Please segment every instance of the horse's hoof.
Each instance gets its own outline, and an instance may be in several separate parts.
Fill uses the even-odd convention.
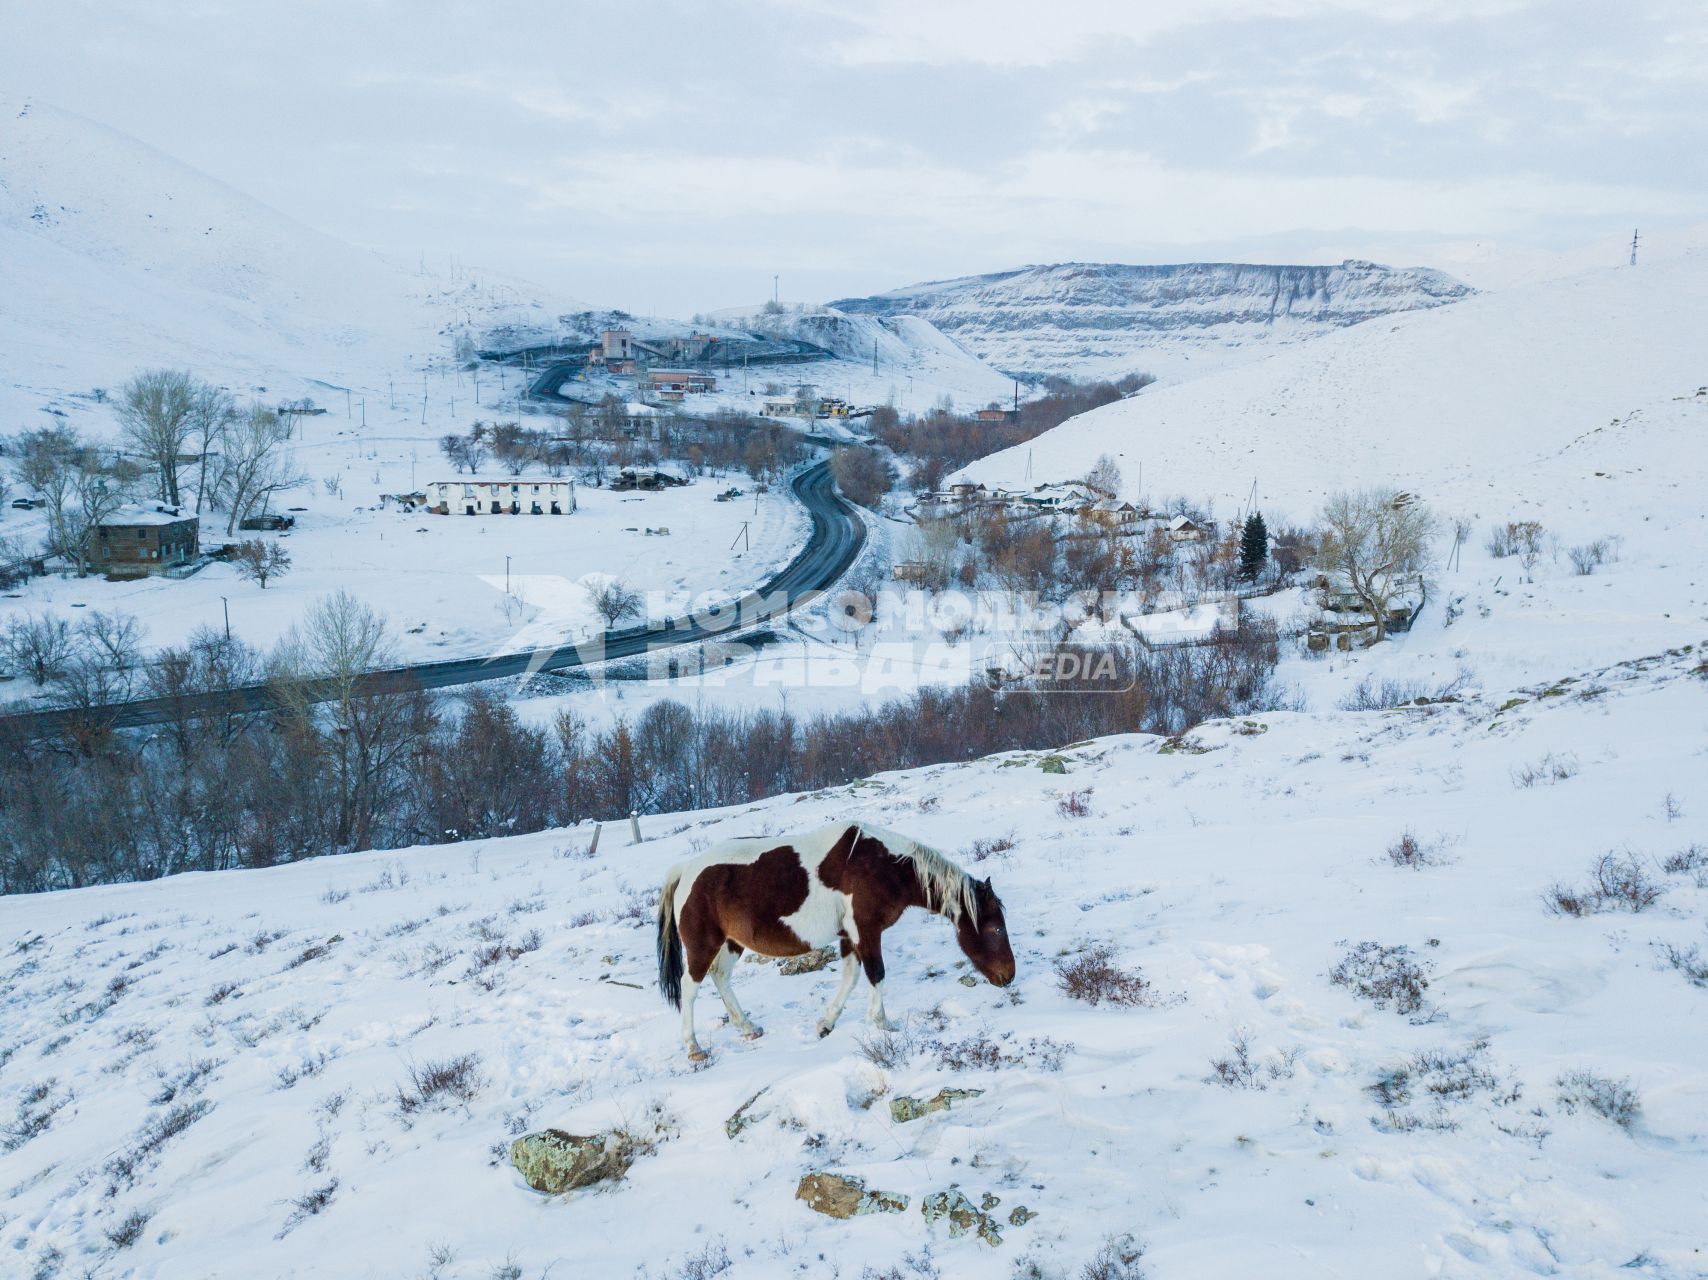
[[[764,1034],[763,1028],[756,1026],[751,1026],[749,1029],[742,1033],[745,1040],[752,1041],[761,1038]]]
[[[702,1049],[694,1049],[689,1051],[688,1057],[691,1062],[701,1062],[708,1061],[710,1055]]]
[[[821,1023],[817,1025],[817,1034],[820,1039],[828,1037],[834,1029],[830,1026]]]

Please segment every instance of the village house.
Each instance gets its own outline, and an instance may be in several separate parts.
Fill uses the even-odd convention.
[[[1141,521],[1140,511],[1131,503],[1111,498],[1105,498],[1084,509],[1081,514],[1086,518],[1106,528],[1122,531],[1135,530]]]
[[[976,410],[975,417],[978,422],[993,424],[1018,421],[1018,412],[1013,409],[1004,409],[994,406]]]
[[[117,510],[96,527],[92,562],[106,574],[117,577],[135,577],[158,573],[194,561],[199,553],[199,519],[194,515],[185,515],[173,507],[132,505]]]
[[[1055,514],[1075,514],[1093,507],[1098,500],[1085,486],[1071,484],[1048,484],[1038,486],[1031,492],[1020,497],[1025,505]]]
[[[1166,527],[1167,535],[1172,542],[1201,542],[1207,535],[1208,531],[1206,527],[1183,515],[1173,517]]]
[[[539,479],[527,477],[514,477],[504,480],[477,479],[429,483],[426,488],[428,509],[435,514],[507,514],[560,515],[575,512],[576,506],[574,483],[566,479]]]

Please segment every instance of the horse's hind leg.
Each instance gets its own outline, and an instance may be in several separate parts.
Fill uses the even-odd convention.
[[[697,1040],[694,1027],[694,1007],[700,982],[694,979],[690,973],[685,973],[682,980],[681,994],[682,1024],[682,1037],[691,1061],[704,1061],[708,1056]]]
[[[851,947],[844,939],[843,966],[840,983],[817,1026],[818,1033],[821,1038],[830,1035],[850,995],[859,973],[858,963]]]
[[[762,1029],[751,1021],[738,1002],[732,988],[730,976],[737,959],[737,954],[729,944],[721,948],[717,957],[711,965],[710,975],[730,1017],[732,1025],[747,1039],[758,1039],[763,1033]]]

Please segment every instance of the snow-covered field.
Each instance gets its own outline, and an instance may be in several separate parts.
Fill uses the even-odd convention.
[[[1204,726],[1178,745],[1136,736],[921,771],[735,811],[648,819],[638,848],[614,825],[588,858],[589,829],[1,901],[0,1092],[13,1148],[0,1156],[0,1255],[21,1276],[61,1253],[60,1273],[105,1277],[492,1275],[511,1260],[527,1275],[712,1275],[689,1262],[729,1255],[729,1276],[1004,1275],[1023,1257],[1047,1276],[1074,1275],[1112,1233],[1142,1241],[1148,1275],[1690,1275],[1700,1272],[1708,1156],[1703,991],[1664,957],[1708,942],[1708,865],[1667,873],[1661,861],[1708,842],[1700,783],[1708,689],[1700,652],[1659,654],[1601,671],[1552,671],[1525,694],[1390,713],[1283,714]],[[946,925],[917,915],[889,934],[890,1012],[906,1024],[881,1067],[854,1012],[823,1042],[809,1031],[834,971],[785,978],[770,966],[742,965],[737,984],[766,1038],[741,1042],[707,996],[699,1012],[712,1064],[691,1070],[653,980],[651,905],[665,866],[723,835],[790,831],[849,816],[908,831],[991,876],[1004,897],[1021,969],[1010,992],[973,984]],[[542,1201],[494,1153],[518,1131],[554,1126],[581,1133],[623,1124],[659,1140],[622,1183]],[[1563,918],[1543,904],[1552,883],[1579,884],[1610,850],[1665,891],[1650,908]],[[1409,1016],[1330,981],[1331,968],[1364,941],[1400,948],[1428,983]],[[913,1198],[908,1212],[832,1222],[793,1200],[802,1173],[836,1169]],[[1055,966],[1100,945],[1150,984],[1142,1006],[1086,1005],[1061,992]],[[974,1200],[1000,1197],[1001,1248],[924,1223],[919,1199],[956,1184]],[[478,1059],[472,1096],[401,1110],[411,1072],[469,1054]],[[1557,1082],[1579,1071],[1629,1086],[1637,1106],[1610,1121]],[[887,1104],[949,1086],[985,1091],[949,1112],[896,1124]],[[1388,853],[1410,831],[1427,865],[1396,866]],[[753,1125],[732,1141],[724,1121],[757,1092]],[[147,1218],[124,1249],[109,1240],[131,1214]],[[1014,842],[975,864],[974,840]],[[1005,1225],[1020,1204],[1037,1220]]]
[[[181,643],[197,627],[224,627],[223,599],[229,603],[232,633],[267,648],[319,599],[340,588],[352,592],[390,619],[400,659],[415,660],[467,656],[560,643],[603,627],[582,584],[614,576],[647,593],[659,618],[688,600],[730,599],[763,582],[806,542],[808,515],[785,487],[727,502],[713,500],[732,480],[704,476],[686,487],[627,494],[577,485],[578,510],[570,516],[446,516],[349,506],[320,493],[300,495],[311,507],[288,534],[245,535],[279,540],[292,556],[292,570],[263,588],[240,578],[234,565],[216,563],[184,581],[155,578],[127,582],[55,577],[33,579],[0,603],[0,625],[10,616],[51,612],[75,622],[86,610],[126,611],[145,621],[150,648]],[[409,462],[394,457],[353,464],[407,481]],[[204,521],[204,536],[223,541],[223,520]],[[365,474],[347,482],[345,492],[373,488]],[[22,521],[0,521],[0,532]]]

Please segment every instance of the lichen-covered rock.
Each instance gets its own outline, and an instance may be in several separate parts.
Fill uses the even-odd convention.
[[[732,1140],[761,1117],[750,1113],[751,1110],[767,1090],[761,1089],[744,1102],[726,1121],[726,1136]]]
[[[1008,1219],[1010,1225],[1018,1227],[1023,1225],[1039,1215],[1022,1204],[1015,1207],[1011,1212]]]
[[[946,1219],[949,1224],[949,1234],[953,1239],[972,1231],[993,1247],[1002,1244],[999,1225],[996,1221],[976,1208],[957,1187],[928,1195],[922,1202],[922,1215],[928,1225]]]
[[[836,948],[826,947],[784,959],[779,967],[782,975],[796,975],[820,971],[829,965],[836,956]]]
[[[891,1101],[892,1119],[898,1123],[905,1123],[938,1111],[949,1110],[956,1104],[982,1095],[983,1090],[944,1088],[928,1099],[920,1099],[908,1096],[900,1096]]]
[[[987,1212],[997,1207],[1000,1203],[1000,1197],[990,1192],[986,1192],[981,1198],[980,1208]]]
[[[860,1179],[817,1170],[803,1176],[798,1186],[796,1197],[818,1212],[834,1218],[845,1219],[872,1213],[905,1211],[910,1199],[904,1194],[877,1190],[868,1190]]]
[[[636,1153],[633,1141],[620,1131],[608,1131],[588,1136],[574,1135],[555,1128],[517,1138],[510,1148],[510,1161],[530,1187],[545,1194],[553,1195],[623,1176],[633,1161]]]

